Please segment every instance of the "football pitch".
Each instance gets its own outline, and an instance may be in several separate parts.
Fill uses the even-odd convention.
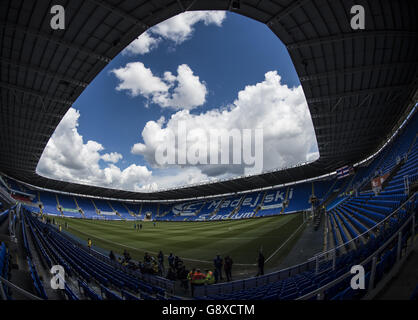
[[[234,262],[234,270],[239,274],[253,273],[256,269],[256,258],[261,248],[266,259],[266,270],[274,269],[292,248],[304,228],[302,214],[286,215],[253,219],[204,222],[156,222],[156,226],[151,222],[143,221],[139,222],[129,221],[108,221],[54,217],[56,223],[61,223],[64,230],[64,220],[69,225],[66,231],[86,242],[89,237],[95,246],[121,254],[126,249],[134,259],[142,261],[145,251],[155,256],[161,249],[166,257],[170,252],[182,258],[187,267],[212,268],[214,258],[218,253],[223,257],[230,255]],[[134,230],[134,223],[142,223],[142,230]]]

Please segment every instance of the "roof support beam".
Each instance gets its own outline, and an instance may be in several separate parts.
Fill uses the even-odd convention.
[[[84,88],[88,86],[88,83],[76,80],[72,78],[58,73],[34,66],[21,62],[13,61],[9,59],[1,57],[0,58],[0,62],[17,67],[23,68],[29,71],[32,71],[37,73],[42,74],[51,78],[63,80],[71,84],[82,87]]]
[[[36,96],[43,100],[47,100],[65,105],[71,106],[73,103],[73,101],[69,100],[62,99],[39,92],[35,90],[19,86],[18,86],[3,82],[0,82],[0,87],[10,90],[14,90],[26,93],[31,95]]]
[[[370,128],[370,125],[363,126],[359,127],[354,126],[348,129],[342,130],[341,127],[346,125],[348,124],[352,124],[352,121],[347,121],[343,122],[332,122],[325,125],[316,125],[315,130],[333,129],[338,128],[338,134],[339,134],[347,132],[349,133],[354,131],[353,130],[356,132],[361,130],[365,130],[376,129],[385,127],[385,125],[377,125],[372,127],[374,128]],[[325,133],[323,134],[316,134],[317,139],[318,138],[322,138],[321,141],[325,138],[329,138],[330,134]],[[331,135],[332,139],[333,135]]]
[[[303,82],[328,78],[336,77],[342,74],[351,74],[365,72],[370,71],[374,71],[386,69],[395,69],[403,67],[416,66],[418,60],[413,62],[398,62],[387,64],[367,65],[369,66],[355,67],[345,68],[322,73],[312,74],[300,77],[300,81]]]
[[[344,98],[366,94],[376,94],[382,92],[388,92],[396,90],[405,90],[409,89],[409,85],[399,85],[397,86],[390,86],[386,87],[374,88],[345,92],[333,95],[328,96],[324,96],[316,98],[311,98],[307,99],[308,104],[313,103],[321,103],[321,102],[334,100]]]
[[[183,5],[181,0],[177,0],[177,2],[182,12],[184,12],[186,10],[184,6]]]
[[[94,3],[99,6],[106,9],[111,12],[118,15],[123,18],[132,22],[134,25],[142,27],[145,30],[151,27],[144,23],[140,20],[126,12],[102,0],[89,0],[89,1]]]
[[[76,51],[81,52],[89,56],[91,56],[101,61],[108,63],[111,61],[111,58],[101,55],[80,45],[77,45],[73,43],[68,42],[57,37],[52,36],[49,34],[42,32],[38,30],[34,30],[26,27],[15,24],[4,24],[0,26],[0,28],[14,29],[19,31],[36,37],[41,38],[59,45]]]
[[[406,31],[402,30],[382,31],[375,30],[373,31],[365,31],[349,33],[334,36],[327,36],[314,39],[311,39],[298,42],[292,43],[286,46],[288,50],[292,50],[299,49],[304,47],[308,47],[325,44],[349,40],[361,38],[377,37],[381,36],[386,37],[412,37],[417,38],[418,34],[417,32]]]
[[[308,0],[297,0],[299,1],[294,1],[287,7],[265,22],[268,27],[272,27],[274,24],[278,22],[282,19],[287,16],[295,10],[302,6]]]

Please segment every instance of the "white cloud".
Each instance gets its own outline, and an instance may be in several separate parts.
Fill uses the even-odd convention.
[[[116,88],[119,91],[126,90],[132,96],[142,95],[154,103],[164,107],[169,107],[175,109],[191,109],[203,105],[206,100],[207,91],[205,83],[200,81],[199,77],[195,75],[189,66],[185,64],[179,65],[177,71],[177,77],[167,70],[162,78],[155,76],[149,68],[146,68],[142,62],[132,62],[123,67],[110,71],[121,81]]]
[[[127,90],[130,95],[135,96],[142,95],[148,98],[151,96],[156,96],[161,94],[168,93],[169,87],[163,80],[158,77],[153,75],[151,69],[145,67],[143,63],[139,62],[132,62],[125,65],[127,66],[110,71],[121,81],[116,88],[118,91]]]
[[[162,189],[178,187],[185,186],[196,183],[199,183],[210,179],[207,175],[202,173],[197,167],[189,167],[180,170],[176,169],[166,169],[170,171],[164,173],[164,175],[154,176],[153,177],[150,183],[144,185],[136,189],[136,191],[148,192],[155,191]]]
[[[122,54],[127,55],[144,54],[148,53],[155,48],[157,48],[162,39],[157,37],[158,38],[152,37],[151,33],[147,31],[142,34],[129,45],[122,52]]]
[[[253,85],[246,86],[244,90],[240,91],[234,103],[226,108],[215,109],[196,115],[192,114],[187,110],[182,110],[174,113],[169,120],[161,119],[157,121],[148,121],[142,132],[143,143],[139,142],[132,147],[131,152],[143,156],[151,166],[158,167],[155,158],[155,151],[162,142],[166,143],[170,139],[174,139],[170,132],[177,133],[177,124],[181,121],[186,121],[188,131],[201,128],[206,136],[211,129],[219,130],[223,129],[230,130],[235,128],[240,129],[250,129],[263,128],[264,139],[263,170],[287,167],[315,159],[316,139],[308,107],[301,87],[290,88],[281,83],[281,78],[276,71],[266,72],[264,81]],[[204,175],[212,176],[246,173],[259,173],[239,165],[203,165],[198,167]],[[177,145],[176,153],[182,146]]]
[[[132,145],[131,154],[142,155],[151,167],[158,168],[155,158],[155,151],[158,145],[174,138],[168,133],[175,132],[178,121],[186,121],[188,130],[201,129],[207,133],[210,129],[221,130],[263,128],[264,136],[263,169],[281,168],[316,159],[318,155],[315,136],[309,110],[301,87],[290,88],[281,83],[281,77],[274,71],[266,73],[263,81],[254,85],[249,85],[239,92],[236,100],[230,106],[192,115],[189,110],[181,110],[174,113],[167,119],[162,117],[156,121],[148,121],[142,131],[142,141]],[[117,152],[105,152],[102,144],[90,140],[85,142],[77,130],[80,112],[71,107],[56,129],[45,149],[37,168],[38,173],[48,177],[86,184],[136,191],[150,191],[181,186],[221,178],[227,178],[245,173],[260,173],[240,165],[197,165],[169,166],[163,169],[158,169],[153,172],[146,167],[132,164],[123,170],[116,165],[123,157]],[[177,76],[167,72],[159,80],[167,86],[180,81],[180,70]],[[152,99],[154,95],[153,89],[137,88],[137,92],[147,92]],[[174,91],[168,98],[174,100]]]
[[[116,163],[124,157],[119,153],[115,152],[110,152],[112,153],[107,153],[101,156],[102,159],[106,162]]]
[[[207,26],[212,24],[216,26],[220,27],[226,17],[226,11],[189,11],[178,15],[171,18],[153,27],[150,31],[165,38],[174,41],[177,45],[189,39],[192,35],[194,31],[194,25],[197,23],[202,21]]]
[[[145,54],[158,47],[159,44],[163,39],[171,41],[176,45],[178,45],[191,38],[195,29],[194,27],[197,23],[202,22],[207,26],[210,25],[221,26],[226,17],[226,11],[188,11],[180,14],[158,24],[154,26],[140,36],[129,45],[123,52],[125,54]]]
[[[319,151],[317,151],[313,152],[307,153],[306,157],[306,161],[309,162],[315,161],[315,160],[319,159]]]
[[[77,128],[80,115],[79,111],[73,108],[70,108],[57,127],[54,133],[50,139],[42,155],[37,167],[37,172],[42,175],[52,178],[75,182],[100,186],[130,190],[135,190],[140,184],[149,183],[152,173],[144,166],[130,165],[127,169],[122,170],[113,164],[122,158],[122,155],[116,152],[101,154],[104,148],[100,143],[90,140],[85,143],[82,136],[78,132]],[[113,162],[103,169],[98,165],[101,159],[107,162]]]

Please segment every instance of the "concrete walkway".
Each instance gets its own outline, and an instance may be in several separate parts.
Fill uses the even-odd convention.
[[[410,254],[398,273],[385,287],[376,297],[377,300],[409,300],[415,288],[418,284],[418,247],[416,244],[414,250]],[[415,239],[416,242],[418,239]]]
[[[313,221],[309,220],[303,232],[300,236],[298,240],[284,260],[279,265],[278,270],[283,269],[305,262],[316,254],[323,250],[324,228],[324,223],[325,217],[322,217],[320,225],[317,231],[314,230]]]

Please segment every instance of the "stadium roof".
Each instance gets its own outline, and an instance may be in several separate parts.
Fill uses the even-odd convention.
[[[3,0],[0,4],[0,113],[0,171],[19,180],[44,188],[89,195],[141,200],[174,199],[233,192],[276,185],[321,175],[347,164],[352,164],[369,156],[381,146],[402,121],[417,100],[417,72],[418,60],[417,21],[418,3],[413,0],[352,1],[348,0],[240,0],[153,0],[149,1],[127,0],[87,0],[53,1],[64,6],[66,15],[66,30],[53,30],[50,26],[51,1]],[[301,82],[310,109],[321,157],[313,163],[289,169],[204,185],[150,193],[129,192],[53,180],[37,175],[36,168],[40,157],[55,128],[76,99],[102,69],[122,50],[149,27],[187,10],[229,10],[265,23],[287,47]],[[350,8],[356,4],[364,5],[366,17],[364,30],[353,30],[350,26]]]

